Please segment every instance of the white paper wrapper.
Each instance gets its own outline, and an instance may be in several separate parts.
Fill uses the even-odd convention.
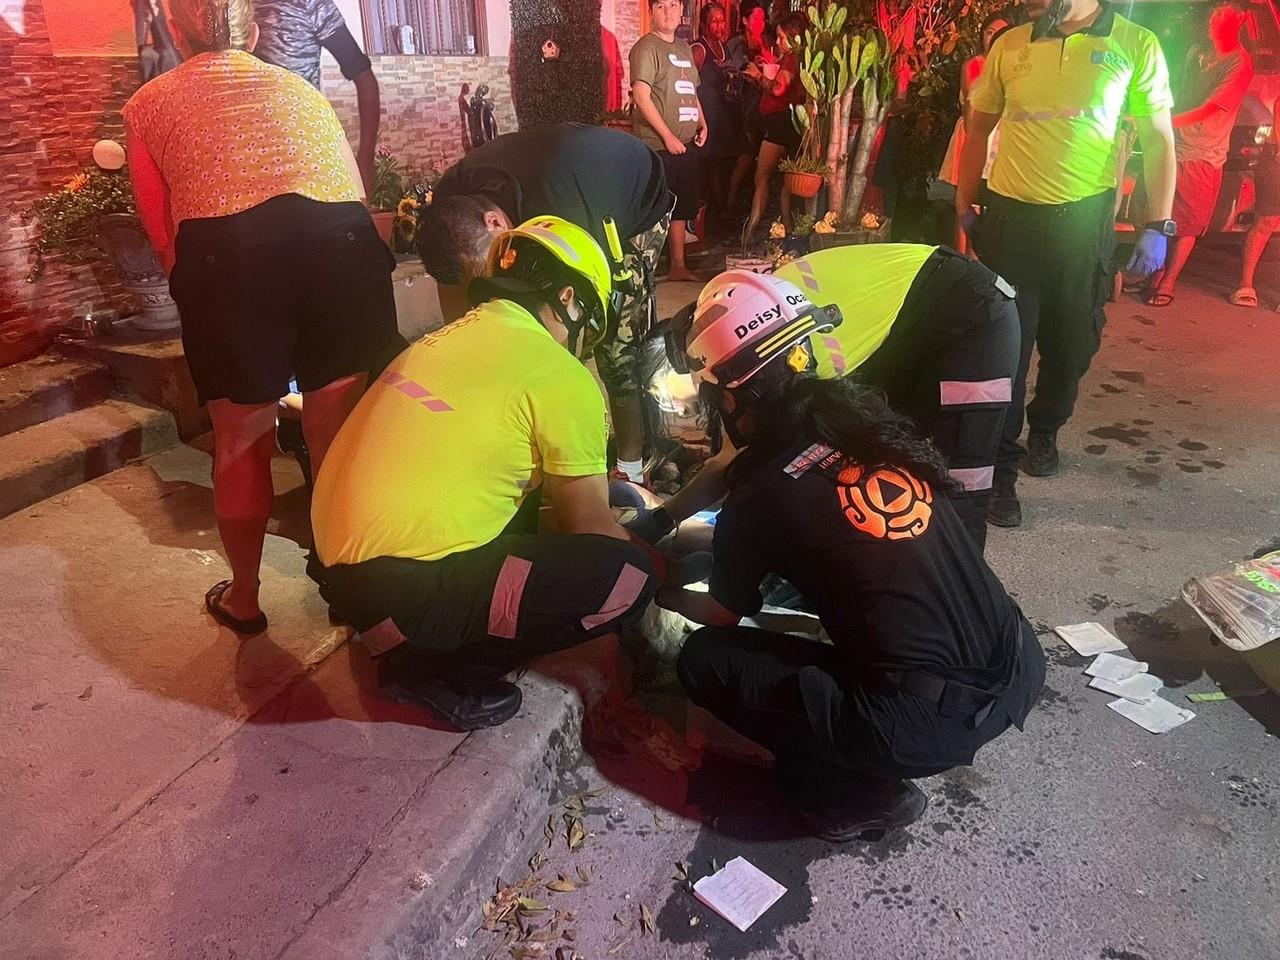
[[[740,856],[730,861],[719,871],[694,883],[695,896],[743,932],[786,892],[787,889]]]
[[[1141,704],[1125,699],[1118,699],[1108,703],[1108,707],[1152,733],[1163,733],[1173,729],[1194,718],[1195,713],[1187,709],[1178,707],[1162,698],[1156,697]]]
[[[1056,633],[1078,653],[1084,656],[1094,656],[1101,653],[1125,650],[1125,645],[1101,624],[1094,622],[1088,622],[1079,624],[1058,626],[1054,628]]]

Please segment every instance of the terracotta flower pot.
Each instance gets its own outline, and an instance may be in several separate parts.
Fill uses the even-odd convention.
[[[146,330],[170,330],[180,327],[180,317],[177,305],[170,294],[168,279],[140,222],[133,215],[118,213],[101,216],[96,223],[98,244],[111,258],[124,289],[135,297],[141,305],[142,313],[130,319],[134,326]]]
[[[396,215],[395,211],[373,211],[371,216],[378,234],[385,244],[394,252],[393,237]]]
[[[788,192],[794,196],[807,199],[816,196],[823,183],[823,176],[817,173],[797,172],[786,172],[783,177]]]

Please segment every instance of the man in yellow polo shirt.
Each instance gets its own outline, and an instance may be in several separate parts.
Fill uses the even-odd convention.
[[[1040,353],[1035,399],[1025,409],[1029,432],[1023,468],[1033,476],[1050,476],[1058,471],[1057,431],[1071,416],[1080,380],[1098,349],[1114,267],[1114,206],[1120,125],[1127,116],[1134,119],[1142,146],[1149,218],[1125,272],[1136,278],[1149,276],[1164,264],[1168,237],[1177,233],[1171,215],[1175,181],[1175,159],[1170,110],[1173,103],[1165,60],[1155,36],[1098,0],[1027,0],[1032,22],[1009,30],[993,44],[983,73],[971,96],[970,135],[962,154],[956,204],[959,221],[970,226],[974,247],[985,264],[1015,285],[1022,328],[1022,349],[989,519],[998,526],[1019,526],[1022,514],[1015,487],[1029,363],[1033,345]],[[973,224],[988,135],[1000,123],[1000,149],[990,175],[986,212]]]
[[[311,512],[322,590],[337,614],[360,631],[366,647],[378,660],[380,683],[389,696],[418,704],[462,730],[502,723],[518,712],[520,689],[500,677],[534,656],[570,647],[638,621],[655,589],[650,556],[617,524],[607,499],[605,410],[599,389],[581,361],[605,336],[612,280],[607,259],[587,232],[559,218],[541,217],[499,235],[490,251],[489,277],[472,282],[473,311],[405,349],[369,389],[338,433],[316,479]],[[538,506],[549,499],[560,534],[537,534]]]
[[[818,377],[852,376],[883,391],[894,409],[911,417],[934,442],[947,460],[949,476],[957,486],[951,497],[954,508],[980,550],[986,542],[986,517],[1003,426],[1019,355],[1019,322],[1010,285],[984,266],[949,249],[917,244],[873,244],[834,248],[809,254],[780,268],[774,276],[789,283],[812,304],[837,307],[843,320],[831,331],[810,337]],[[724,496],[723,473],[729,458],[716,456],[694,480],[664,504],[666,517],[647,515],[635,532],[651,538]],[[692,308],[673,320],[667,358],[677,366]]]

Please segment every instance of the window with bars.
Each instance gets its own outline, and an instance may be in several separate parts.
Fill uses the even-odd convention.
[[[484,0],[361,0],[368,52],[372,54],[465,56],[485,54],[478,6]]]

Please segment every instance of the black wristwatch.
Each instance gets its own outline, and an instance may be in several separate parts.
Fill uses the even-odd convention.
[[[1177,235],[1177,226],[1175,221],[1171,219],[1149,221],[1144,224],[1144,229],[1155,231],[1167,237],[1173,237]]]
[[[650,518],[657,528],[662,531],[662,537],[667,536],[676,528],[677,524],[665,506],[658,506],[651,511]]]

